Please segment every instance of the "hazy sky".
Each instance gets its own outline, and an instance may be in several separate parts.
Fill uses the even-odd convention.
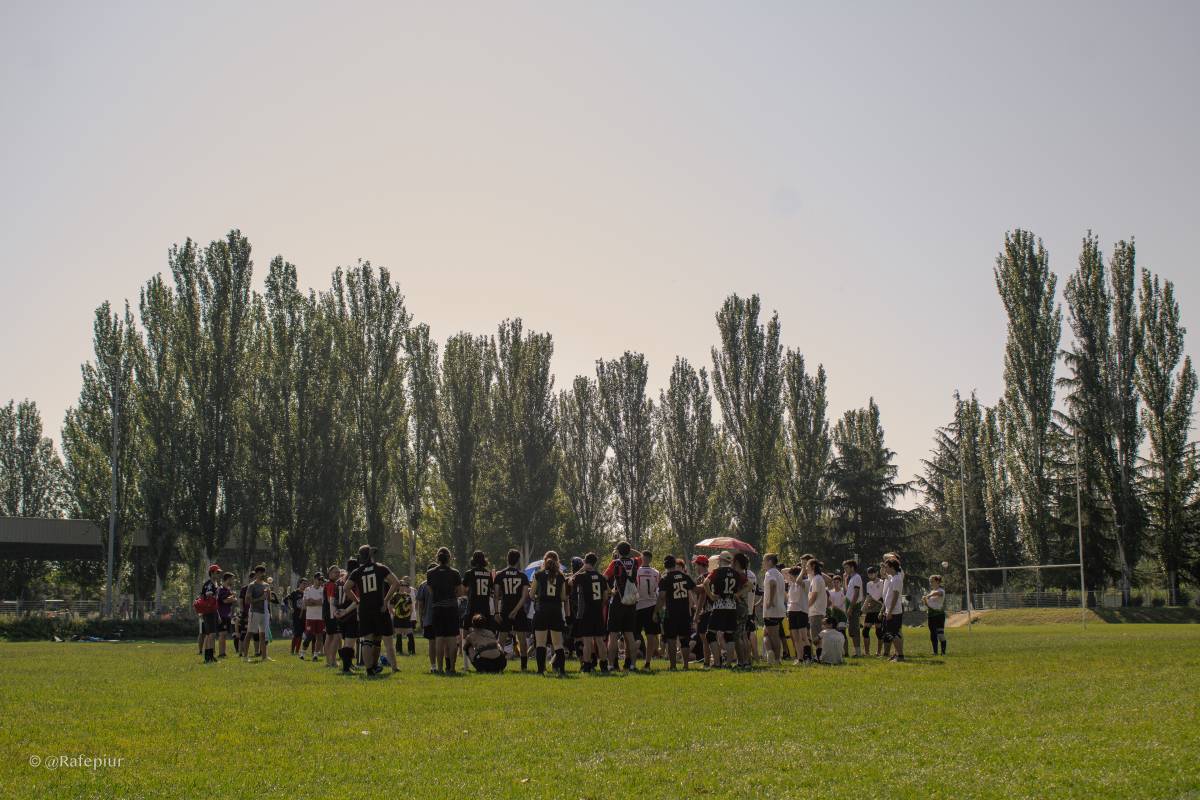
[[[1200,3],[607,3],[353,4],[253,3],[3,3],[0,12],[0,398],[34,398],[56,438],[65,408],[76,400],[95,305],[131,299],[149,276],[165,268],[167,248],[189,236],[206,242],[238,226],[254,243],[258,278],[276,253],[297,264],[302,285],[325,288],[331,268],[367,258],[397,275],[413,312],[442,340],[458,330],[490,332],[509,315],[555,335],[558,386],[629,348],[647,353],[655,398],[677,353],[705,366],[716,337],[714,314],[727,293],[757,293],[780,314],[785,342],[829,372],[831,417],[875,397],[904,477],[916,472],[936,426],[949,420],[956,387],[994,403],[1000,389],[1005,320],[990,271],[1006,230],[1025,226],[1044,238],[1062,287],[1090,227],[1105,244],[1135,234],[1140,262],[1176,281],[1193,357],[1200,355],[1200,277],[1195,240],[1200,221]]]

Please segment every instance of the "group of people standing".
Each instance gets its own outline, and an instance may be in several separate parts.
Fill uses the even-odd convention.
[[[375,551],[365,544],[345,566],[334,565],[302,582],[283,602],[292,614],[292,653],[352,673],[361,664],[369,675],[398,670],[398,656],[414,655],[417,630],[428,641],[429,671],[438,674],[455,674],[459,657],[477,672],[502,672],[513,659],[526,671],[532,658],[539,673],[565,673],[569,653],[578,659],[581,672],[612,672],[650,667],[652,658],[665,657],[672,671],[699,661],[702,668],[748,669],[760,659],[769,664],[842,663],[845,658],[871,655],[871,634],[875,632],[877,656],[903,662],[904,574],[898,554],[890,553],[860,574],[856,560],[843,560],[840,571],[831,571],[811,553],[785,568],[776,553],[765,554],[761,581],[744,553],[724,551],[712,558],[698,554],[690,562],[668,554],[656,570],[651,551],[635,552],[627,542],[619,543],[603,570],[595,552],[563,564],[555,551],[547,552],[532,577],[520,567],[521,552],[511,549],[502,568],[492,569],[483,551],[475,551],[465,572],[452,568],[450,550],[440,547],[418,588],[375,560]],[[933,575],[925,602],[934,654],[945,653],[944,598],[940,576]],[[256,567],[255,578],[242,592],[243,607],[268,609],[270,587]],[[245,629],[260,656],[266,659],[267,616],[254,610]]]

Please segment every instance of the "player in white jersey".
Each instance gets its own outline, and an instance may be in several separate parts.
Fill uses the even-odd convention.
[[[802,566],[796,564],[784,573],[787,586],[786,609],[795,665],[812,660],[809,639],[807,588]]]
[[[864,592],[862,576],[858,574],[858,566],[855,560],[851,559],[843,562],[843,572],[846,598],[847,618],[847,635],[853,644],[855,657],[861,656],[860,637],[861,615],[864,599]]]
[[[659,571],[651,566],[652,552],[644,549],[641,554],[641,563],[636,572],[636,582],[638,598],[636,603],[637,631],[638,638],[644,638],[644,670],[650,670],[652,657],[659,655],[658,650],[661,627],[656,615],[659,586],[661,575]]]
[[[786,601],[787,585],[783,574],[778,568],[779,556],[774,553],[769,553],[764,556],[764,568],[763,589],[764,593],[763,606],[764,635],[768,664],[780,664],[783,658],[783,646],[780,634],[782,623],[787,614],[787,605]]]
[[[864,592],[863,611],[864,624],[862,629],[864,642],[864,650],[869,655],[871,651],[870,642],[870,636],[873,629],[876,634],[876,656],[881,655],[883,643],[880,616],[882,609],[882,605],[884,582],[879,576],[879,568],[870,565],[867,569],[867,581]]]
[[[902,628],[903,608],[904,577],[899,560],[893,557],[884,561],[884,571],[887,576],[885,580],[882,617],[883,623],[884,655],[886,656],[890,648],[895,647],[895,655],[888,660],[900,662],[904,661]]]
[[[930,575],[930,591],[922,597],[928,611],[928,628],[934,656],[938,655],[940,646],[940,654],[945,656],[946,650],[945,625],[946,620],[945,603],[945,593],[942,587],[942,579],[940,575]]]

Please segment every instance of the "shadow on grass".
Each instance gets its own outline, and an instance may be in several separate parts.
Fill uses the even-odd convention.
[[[1124,608],[1096,608],[1091,610],[1106,623],[1200,623],[1200,609],[1187,607],[1128,607]]]

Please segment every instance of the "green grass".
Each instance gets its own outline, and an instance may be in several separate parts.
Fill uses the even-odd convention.
[[[401,659],[403,673],[383,679],[344,678],[276,651],[276,663],[200,665],[191,644],[0,644],[0,797],[32,798],[353,797],[471,798],[525,797],[826,797],[1057,798],[1178,797],[1200,792],[1200,684],[1200,635],[1188,625],[1045,626],[1020,628],[990,627],[951,631],[948,658],[929,658],[924,630],[907,630],[911,661],[894,665],[867,658],[841,668],[775,668],[746,673],[696,672],[553,678],[516,674],[451,678],[423,675],[424,657]],[[125,758],[122,767],[97,770],[32,768],[28,758],[79,753]]]

